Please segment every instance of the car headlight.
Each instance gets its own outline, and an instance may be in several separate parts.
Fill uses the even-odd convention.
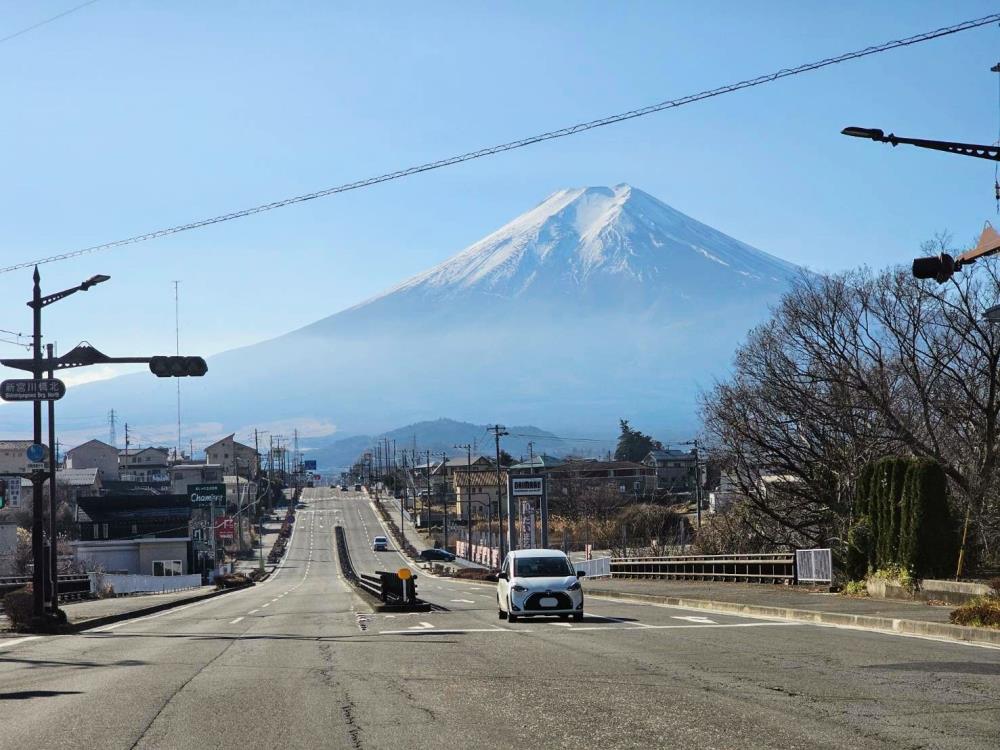
[[[577,581],[567,587],[568,592],[569,591],[576,591],[581,589],[581,585],[579,581]]]
[[[525,592],[529,590],[525,587],[519,584],[515,584],[512,588],[513,591],[518,592]]]

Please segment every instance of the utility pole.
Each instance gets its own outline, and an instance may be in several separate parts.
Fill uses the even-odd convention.
[[[533,445],[534,445],[533,441],[528,441],[527,445],[529,449],[529,463],[532,464],[533,469],[533,456],[534,458],[533,449]]]
[[[503,425],[496,424],[487,429],[494,433],[495,441],[497,482],[498,518],[498,524],[500,544],[500,556],[502,561],[506,554],[505,547],[508,551],[516,548],[512,510],[509,493],[506,494],[505,503],[501,502],[502,483],[500,457],[500,438],[509,434]],[[503,514],[504,503],[506,506],[507,528],[506,540],[503,529]]]
[[[471,535],[472,529],[471,496],[471,464],[472,444],[461,444],[453,446],[457,448],[465,448],[467,452],[466,481],[465,501],[466,507],[467,555],[467,559],[472,559],[471,551],[472,539]]]
[[[115,410],[112,408],[109,412],[108,418],[109,428],[109,442],[113,447],[117,447],[116,423],[117,419]]]
[[[181,440],[181,390],[180,379],[176,378],[176,385],[177,426],[177,445],[175,453],[175,461],[180,462]],[[178,357],[179,355],[179,293],[178,289],[180,281],[174,279],[175,303],[175,352]]]
[[[443,476],[445,480],[445,484],[443,485],[444,491],[442,494],[443,508],[444,513],[443,522],[443,530],[444,542],[443,547],[446,551],[448,547],[448,494],[447,471],[447,466],[448,458],[446,453],[442,450],[442,464]]]
[[[56,446],[54,413],[55,401],[49,398],[48,403],[48,431],[50,452],[49,453],[49,484],[50,506],[49,533],[50,554],[49,561],[49,574],[51,590],[51,609],[53,613],[58,613],[58,558],[56,521],[57,517],[57,451]],[[53,344],[49,343],[45,347],[49,364],[48,378],[54,378],[53,353]]]
[[[426,449],[426,463],[425,467],[426,489],[426,500],[425,509],[428,508],[432,509],[433,507],[431,500],[430,462],[430,451]],[[430,526],[431,520],[429,511],[428,516],[428,527]]]
[[[129,453],[128,455],[130,441],[129,440],[129,429],[127,421],[124,426],[125,430],[124,464],[125,470],[128,471],[128,467]]]

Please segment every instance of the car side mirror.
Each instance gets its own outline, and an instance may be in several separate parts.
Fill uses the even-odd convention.
[[[486,574],[484,578],[484,580],[491,582],[497,582],[498,580],[498,576],[493,574]]]
[[[586,571],[581,570],[577,570],[575,575],[579,578],[585,577],[586,575]]]
[[[507,574],[503,572],[497,574],[497,577],[496,575],[497,580],[509,580],[509,578]]]

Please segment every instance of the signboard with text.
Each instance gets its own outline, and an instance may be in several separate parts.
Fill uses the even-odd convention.
[[[224,483],[210,483],[206,484],[192,484],[188,485],[188,495],[193,506],[225,506],[226,502],[226,487]]]
[[[34,401],[57,400],[62,398],[66,391],[65,385],[61,380],[53,379],[16,379],[6,380],[0,383],[0,398],[5,401]]]
[[[224,516],[217,519],[215,525],[216,537],[220,539],[225,539],[232,540],[235,536],[235,526],[234,519],[228,516]]]
[[[304,471],[316,471],[317,467],[317,463],[316,460],[303,460],[302,467]]]
[[[528,475],[516,476],[508,474],[508,489],[510,500],[511,513],[519,515],[520,525],[519,535],[510,541],[517,543],[522,549],[548,546],[548,510],[545,477],[538,475]],[[540,538],[536,535],[540,530]]]

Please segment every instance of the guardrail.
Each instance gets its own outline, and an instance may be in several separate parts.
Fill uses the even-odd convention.
[[[618,577],[654,578],[682,580],[729,581],[795,583],[795,558],[793,552],[758,554],[734,555],[675,556],[629,558],[612,558],[610,562],[611,575]]]
[[[339,563],[345,578],[352,584],[386,604],[400,607],[424,609],[431,607],[416,596],[416,575],[412,575],[410,579],[403,581],[396,572],[377,571],[375,576],[357,572],[350,557],[344,527],[337,525],[334,531]]]
[[[612,572],[611,566],[612,558],[608,557],[602,557],[589,560],[580,560],[570,561],[575,571],[584,571],[587,578],[611,576]]]

